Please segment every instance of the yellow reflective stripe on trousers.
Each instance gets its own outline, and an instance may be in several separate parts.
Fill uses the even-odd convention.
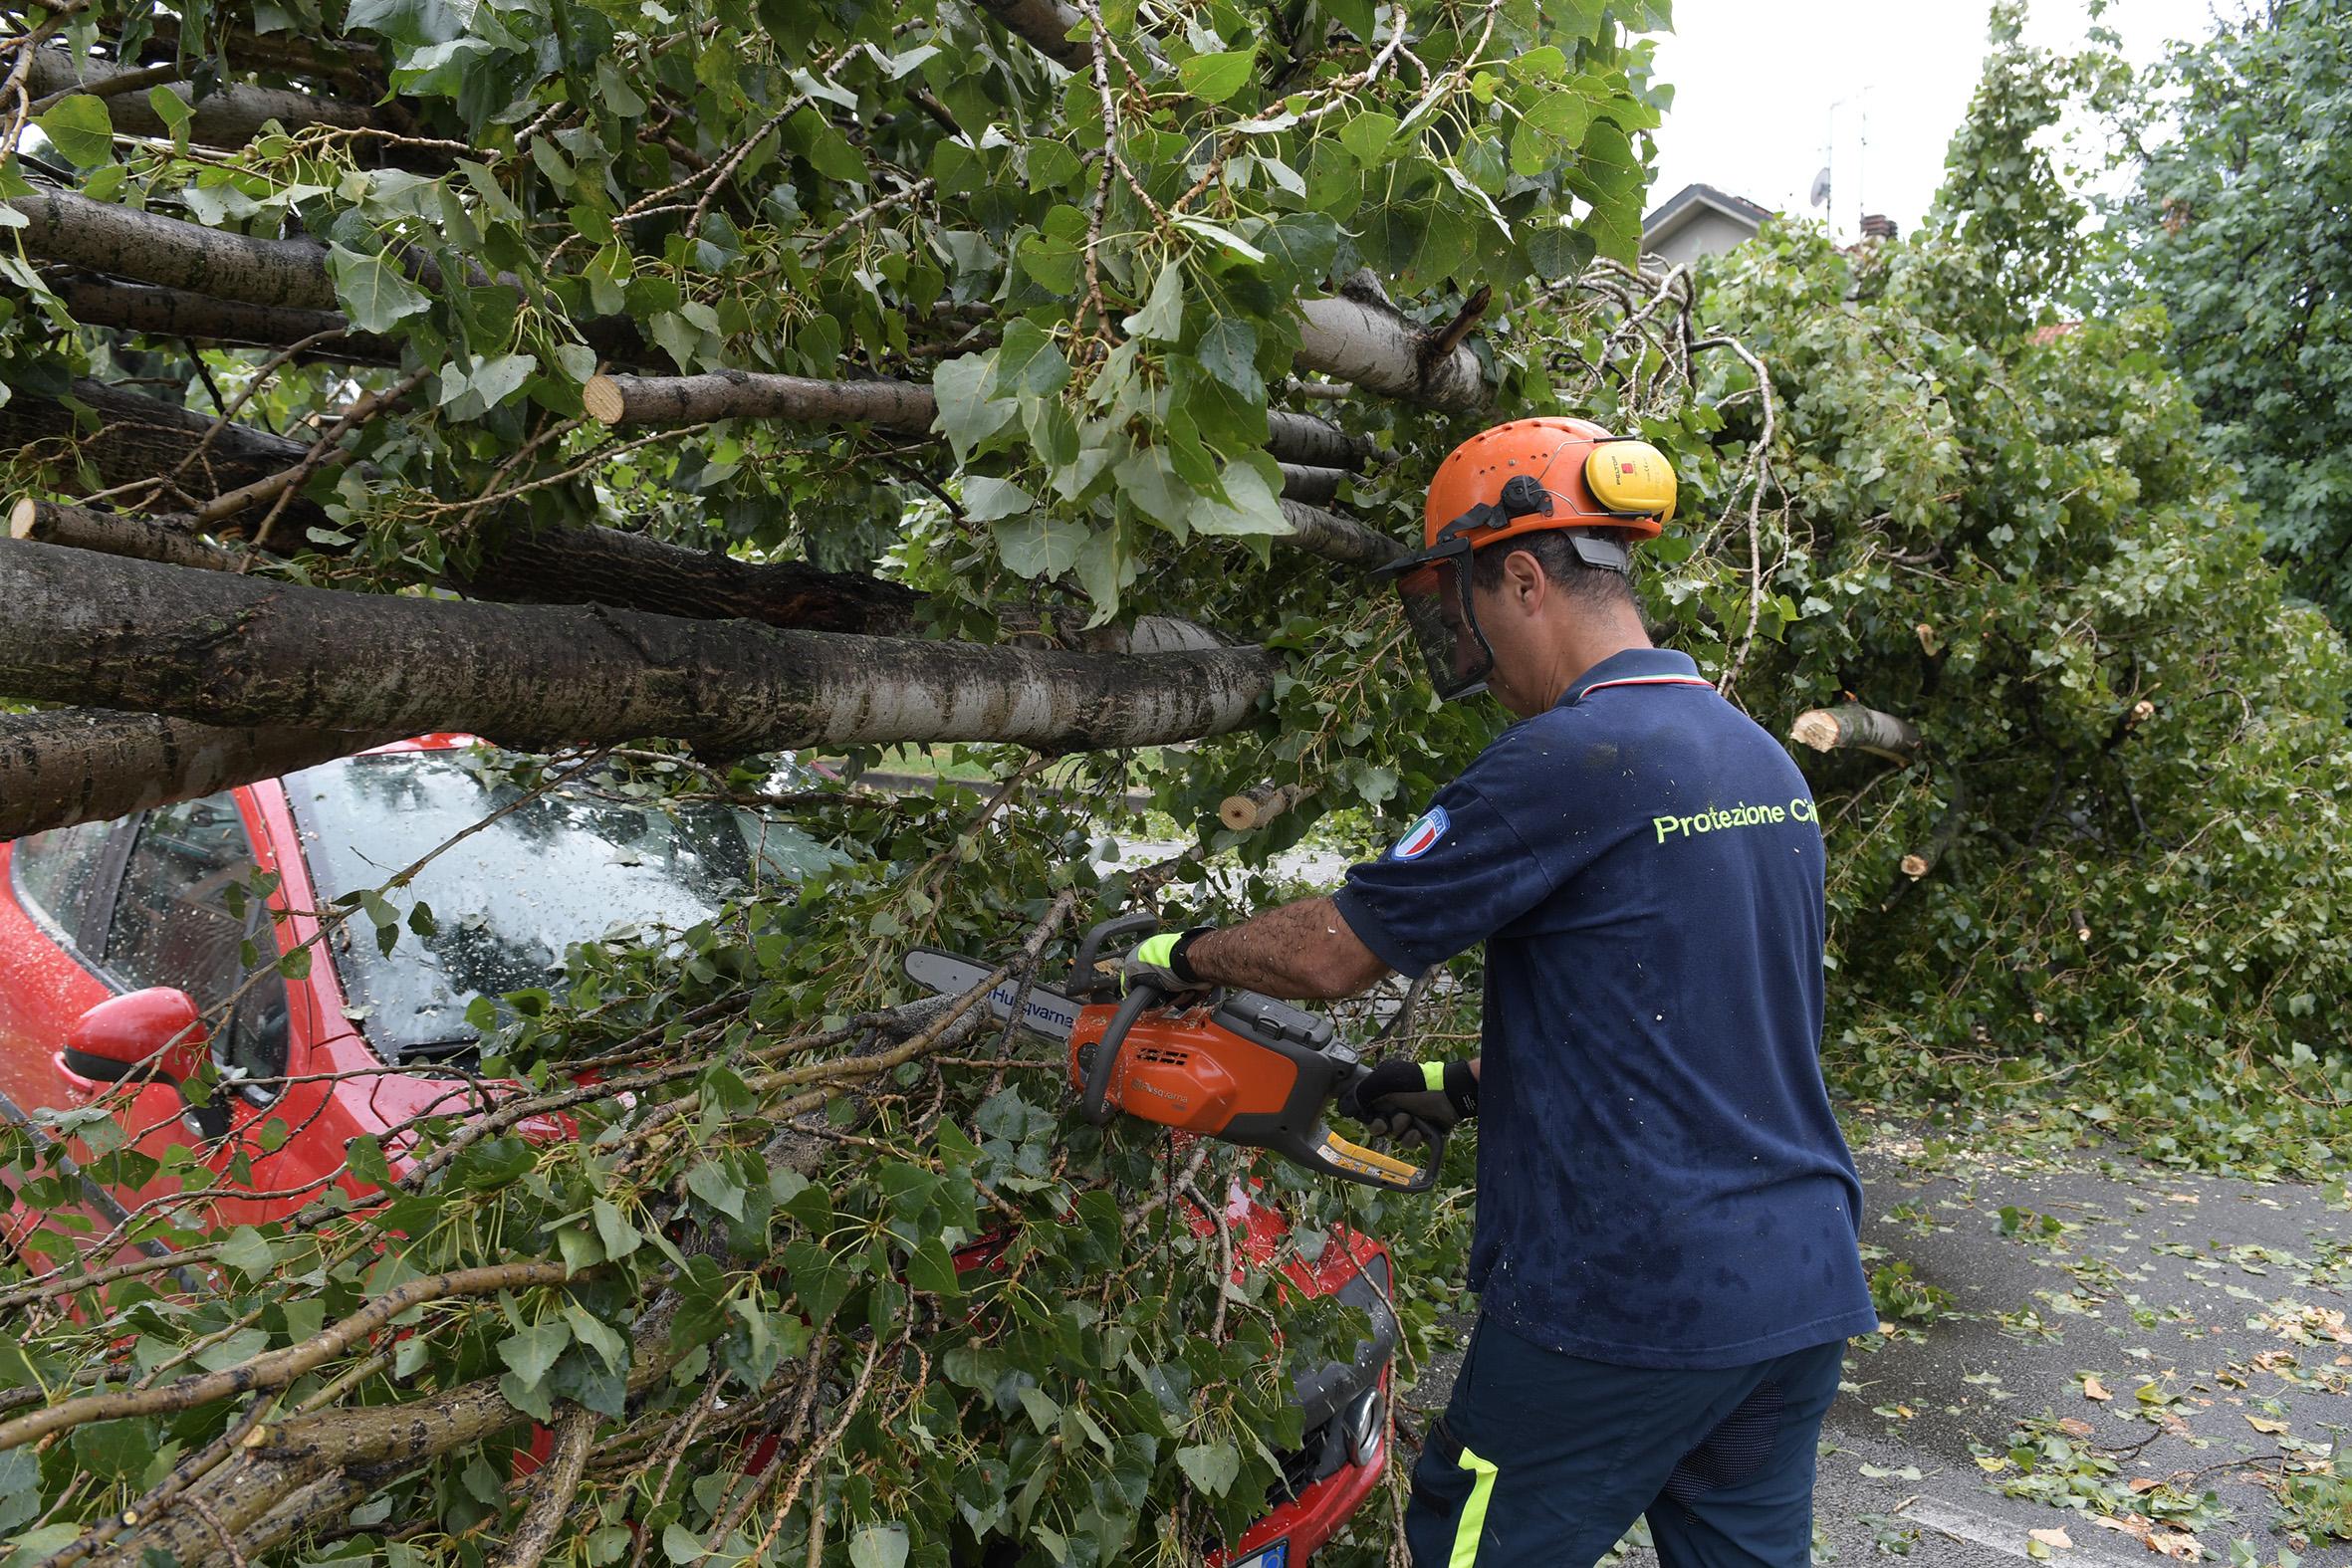
[[[1474,1568],[1498,1466],[1464,1446],[1458,1461],[1459,1467],[1473,1471],[1475,1479],[1459,1519],[1448,1568]]]

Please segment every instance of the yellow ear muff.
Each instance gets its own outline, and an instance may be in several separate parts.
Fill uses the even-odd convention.
[[[1662,524],[1671,518],[1677,494],[1677,481],[1670,463],[1653,445],[1636,439],[1614,439],[1596,444],[1588,454],[1583,470],[1587,487],[1600,506],[1614,514],[1655,518]]]

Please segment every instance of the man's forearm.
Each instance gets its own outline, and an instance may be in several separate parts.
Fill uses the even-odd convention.
[[[1194,941],[1184,955],[1192,971],[1209,984],[1236,987],[1292,1000],[1321,1000],[1353,996],[1389,973],[1388,966],[1370,952],[1347,925],[1330,898],[1320,897],[1279,907],[1236,926],[1212,931]]]

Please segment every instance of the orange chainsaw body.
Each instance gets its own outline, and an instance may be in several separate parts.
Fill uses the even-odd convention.
[[[1159,1010],[1146,1013],[1130,1027],[1112,1070],[1104,1102],[1124,1113],[1189,1132],[1218,1135],[1239,1117],[1280,1115],[1290,1103],[1298,1081],[1298,1067],[1284,1055],[1212,1022],[1210,1008],[1198,1007],[1179,1011]],[[1092,1056],[1117,1008],[1114,1005],[1094,1005],[1081,1008],[1070,1033],[1070,1073],[1073,1086],[1083,1090]]]

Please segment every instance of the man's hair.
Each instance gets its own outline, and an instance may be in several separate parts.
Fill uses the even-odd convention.
[[[1605,568],[1589,566],[1578,558],[1564,530],[1550,529],[1524,534],[1473,553],[1473,587],[1492,591],[1503,584],[1505,561],[1512,553],[1524,551],[1534,558],[1547,579],[1582,604],[1596,608],[1622,604],[1638,608],[1625,575]]]

